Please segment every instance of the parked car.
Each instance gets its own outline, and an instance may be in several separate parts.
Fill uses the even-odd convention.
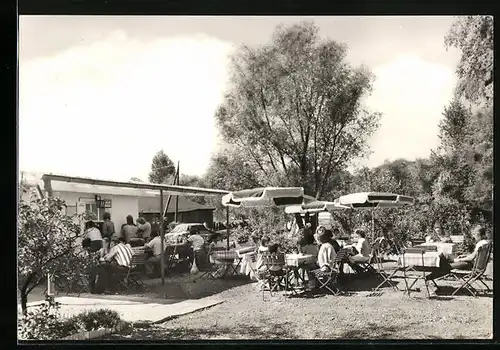
[[[209,237],[213,232],[209,230],[202,224],[198,223],[182,223],[178,225],[168,233],[165,236],[166,241],[169,242],[176,243],[189,237],[190,235],[197,234],[203,237],[207,241]]]

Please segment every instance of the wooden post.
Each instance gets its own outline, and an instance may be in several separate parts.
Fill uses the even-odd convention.
[[[179,170],[180,164],[179,160],[178,163],[176,173],[176,177],[174,180],[174,184],[180,185],[179,184],[180,171]],[[176,197],[175,206],[174,221],[177,222],[178,214],[178,201],[179,197],[177,194]]]
[[[164,258],[165,247],[164,246],[164,230],[163,201],[163,190],[160,190],[160,226],[161,246],[161,251],[160,260],[161,268],[160,266],[161,273],[161,277],[162,285],[166,284],[165,283]]]
[[[167,217],[168,207],[172,197],[169,193],[169,196],[165,207],[163,211],[163,216],[166,217]],[[173,185],[177,184],[176,183],[176,179],[178,175],[178,170],[177,170],[173,181],[172,184]]]
[[[227,236],[226,241],[227,239],[227,250],[230,250],[229,243],[230,228],[229,225],[229,206],[227,206],[226,209],[226,222]]]

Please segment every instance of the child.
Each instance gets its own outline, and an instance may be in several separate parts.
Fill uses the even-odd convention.
[[[258,249],[258,253],[268,252],[268,245],[270,241],[269,237],[265,236],[261,239],[261,244]]]

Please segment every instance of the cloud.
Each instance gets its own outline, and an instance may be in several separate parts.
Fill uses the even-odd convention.
[[[58,172],[123,180],[136,176],[146,179],[154,153],[162,147],[172,160],[181,162],[181,173],[201,174],[207,166],[210,154],[215,147],[217,135],[213,118],[216,107],[221,102],[227,78],[227,59],[233,48],[230,43],[202,35],[186,37],[156,38],[151,41],[139,41],[128,37],[121,31],[113,31],[99,41],[71,48],[54,56],[20,63],[19,95],[19,164],[21,169]]]
[[[372,155],[363,163],[369,167],[379,165],[387,159],[391,160],[399,158],[413,159],[421,157],[428,157],[431,149],[435,148],[438,144],[438,124],[445,106],[451,100],[456,79],[453,70],[447,66],[423,60],[416,55],[400,55],[390,62],[374,69],[376,76],[373,94],[367,98],[367,103],[370,108],[383,113],[380,127],[370,140]]]

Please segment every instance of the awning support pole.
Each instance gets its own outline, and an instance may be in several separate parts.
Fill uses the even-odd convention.
[[[164,243],[164,223],[163,208],[164,210],[163,203],[163,190],[160,190],[160,225],[161,247],[160,263],[161,277],[161,281],[163,286],[165,283],[165,277],[164,254],[165,250]]]
[[[227,236],[226,241],[227,239],[227,250],[229,250],[229,237],[230,233],[229,220],[229,206],[227,206],[226,209],[226,222]]]

